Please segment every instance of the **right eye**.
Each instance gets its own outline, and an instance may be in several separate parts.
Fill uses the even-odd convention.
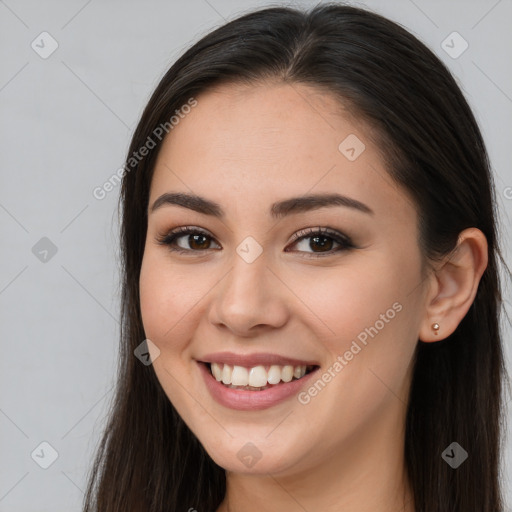
[[[204,251],[212,248],[209,245],[213,239],[208,233],[198,228],[190,226],[185,226],[173,230],[163,236],[157,237],[157,242],[162,245],[166,245],[170,251],[182,253],[204,252]]]

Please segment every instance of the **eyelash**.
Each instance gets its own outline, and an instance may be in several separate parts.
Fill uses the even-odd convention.
[[[330,256],[335,253],[345,251],[356,248],[349,237],[337,231],[326,228],[319,227],[317,228],[307,228],[296,233],[291,241],[292,245],[304,239],[312,238],[316,235],[322,238],[329,238],[341,245],[337,249],[333,249],[322,253],[310,253],[302,251],[298,251],[309,255],[308,257],[316,258],[319,257]],[[186,235],[201,235],[213,239],[208,233],[195,227],[185,226],[173,230],[162,236],[157,236],[156,240],[158,244],[167,246],[170,251],[180,253],[204,252],[210,249],[201,250],[185,249],[171,245],[178,239]]]

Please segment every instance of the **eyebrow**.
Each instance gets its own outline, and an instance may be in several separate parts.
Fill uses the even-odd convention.
[[[367,214],[374,215],[374,211],[365,204],[355,199],[335,193],[331,194],[316,194],[291,198],[274,203],[271,207],[270,212],[273,218],[277,219],[292,214],[306,212],[326,207],[332,207],[341,206],[351,208]],[[208,215],[220,218],[224,218],[225,214],[221,206],[217,203],[213,201],[193,194],[183,193],[165,193],[156,199],[150,209],[150,213],[166,205],[175,205],[190,209],[202,214]]]

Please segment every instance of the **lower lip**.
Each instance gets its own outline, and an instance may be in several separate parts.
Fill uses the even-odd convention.
[[[310,380],[313,375],[317,372],[318,368],[301,378],[287,383],[283,383],[264,390],[257,391],[239,390],[227,387],[213,377],[208,367],[205,363],[198,363],[206,385],[214,400],[226,407],[238,410],[262,410],[273,406],[297,394]]]

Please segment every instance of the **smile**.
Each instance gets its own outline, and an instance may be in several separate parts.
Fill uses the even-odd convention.
[[[276,364],[264,364],[269,362],[269,357],[249,356],[245,358],[236,357],[238,364],[233,364],[235,358],[225,357],[230,363],[220,363],[220,357],[215,357],[216,361],[196,361],[206,387],[211,397],[219,404],[230,409],[249,411],[266,409],[276,405],[296,395],[307,386],[321,366],[314,364],[295,364],[307,362],[274,357],[270,362]],[[277,364],[278,360],[283,363],[285,362],[294,364]]]
[[[229,388],[256,391],[264,390],[281,383],[287,383],[293,380],[299,380],[315,368],[311,365],[296,365],[298,366],[286,365],[282,366],[278,365],[265,366],[261,365],[254,366],[249,368],[242,366],[217,363],[210,363],[209,368],[212,375],[216,380]]]

